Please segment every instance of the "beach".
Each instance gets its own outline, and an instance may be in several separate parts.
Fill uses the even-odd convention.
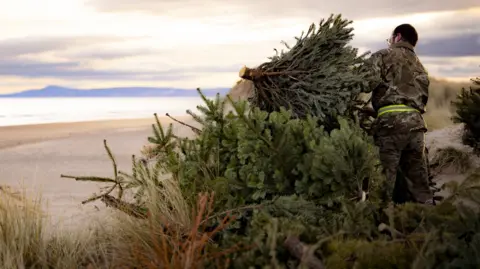
[[[154,117],[143,119],[136,119],[46,124],[0,127],[0,186],[7,186],[19,191],[24,188],[31,199],[40,193],[45,204],[45,211],[50,217],[49,221],[56,227],[80,227],[91,222],[92,218],[109,212],[100,202],[90,203],[82,206],[81,202],[100,190],[102,183],[82,182],[77,182],[73,179],[61,178],[61,174],[80,176],[113,176],[113,171],[111,162],[104,148],[103,142],[105,138],[116,159],[120,171],[130,172],[132,154],[139,155],[143,146],[148,144],[147,137],[153,134],[151,124],[155,122]],[[175,123],[174,128],[177,135],[191,135],[189,129]],[[162,116],[161,121],[165,126],[174,121]],[[187,117],[176,117],[181,121]]]

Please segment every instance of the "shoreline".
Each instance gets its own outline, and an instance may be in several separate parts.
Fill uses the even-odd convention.
[[[150,128],[152,124],[155,124],[155,119],[153,116],[149,118],[129,119],[101,120],[74,122],[48,123],[5,126],[0,126],[0,150],[3,150],[25,145],[66,138],[83,134],[96,133],[102,131],[107,131],[138,130]],[[168,124],[174,121],[166,116],[158,116],[159,119],[162,124]],[[186,115],[177,118],[183,119]]]

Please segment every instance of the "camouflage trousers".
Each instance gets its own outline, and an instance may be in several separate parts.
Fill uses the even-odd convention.
[[[433,196],[429,186],[428,170],[425,149],[425,136],[423,131],[392,133],[385,135],[375,135],[375,144],[379,147],[380,159],[386,177],[389,183],[394,183],[394,189],[390,190],[392,194],[394,202],[399,203],[407,201],[422,203],[432,200]]]

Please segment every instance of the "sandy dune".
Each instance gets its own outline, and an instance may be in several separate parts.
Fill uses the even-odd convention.
[[[132,119],[118,120],[96,121],[69,123],[39,124],[35,125],[17,126],[12,126],[0,127],[0,149],[7,148],[24,144],[32,143],[50,140],[54,139],[63,138],[105,130],[120,129],[127,129],[144,128],[154,123],[154,117],[146,119]],[[170,122],[170,118],[162,118],[162,121]]]
[[[81,205],[81,201],[98,191],[101,185],[89,182],[76,182],[72,179],[60,178],[60,174],[109,176],[113,175],[110,161],[103,146],[103,140],[106,139],[116,158],[120,170],[130,172],[132,154],[139,154],[141,149],[147,142],[147,137],[152,134],[151,125],[154,121],[153,117],[152,119],[61,124],[36,125],[0,128],[0,140],[3,147],[0,151],[0,185],[9,186],[15,189],[26,187],[27,193],[32,196],[40,192],[42,196],[48,203],[48,212],[54,225],[59,223],[63,226],[83,224],[95,214],[104,214],[105,210],[99,210],[95,207],[104,208],[101,203]],[[190,130],[182,126],[173,124],[177,133],[188,135]],[[162,123],[167,124],[172,121],[167,118],[163,118]]]
[[[459,124],[442,129],[437,130],[427,133],[426,140],[426,144],[429,149],[429,156],[431,161],[439,149],[450,147],[457,149],[460,151],[468,153],[470,157],[470,161],[473,169],[474,168],[480,167],[480,158],[473,153],[473,148],[467,146],[462,143],[463,125]],[[444,183],[450,181],[456,181],[461,182],[465,179],[466,175],[460,173],[454,169],[447,169],[442,170],[434,179],[438,186],[440,186]],[[441,191],[440,195],[444,195],[446,193]]]

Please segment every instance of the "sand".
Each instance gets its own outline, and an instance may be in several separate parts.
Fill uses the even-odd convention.
[[[31,197],[41,192],[42,198],[46,203],[44,208],[50,217],[49,221],[56,227],[77,227],[89,223],[92,218],[110,211],[104,209],[101,202],[91,204],[81,205],[81,201],[89,197],[94,193],[99,191],[99,187],[105,185],[88,182],[76,182],[72,179],[60,178],[61,174],[81,176],[86,175],[109,176],[113,175],[111,163],[104,149],[103,140],[106,139],[117,161],[120,170],[131,172],[131,154],[139,155],[140,151],[144,145],[148,144],[147,139],[152,133],[151,124],[155,122],[153,118],[148,119],[103,121],[91,122],[48,124],[7,127],[0,127],[0,185],[10,187],[16,190],[26,188],[27,194]],[[191,135],[191,130],[174,123],[175,132],[180,135]],[[167,118],[162,118],[161,123],[166,124],[173,122]]]
[[[154,123],[154,118],[140,119],[112,120],[67,123],[39,124],[35,125],[25,125],[0,127],[0,149],[3,149],[30,143],[40,142],[54,139],[65,138],[81,134],[85,134],[107,130],[121,129],[125,130],[132,129],[144,129]],[[162,121],[171,122],[170,118],[162,118]]]

